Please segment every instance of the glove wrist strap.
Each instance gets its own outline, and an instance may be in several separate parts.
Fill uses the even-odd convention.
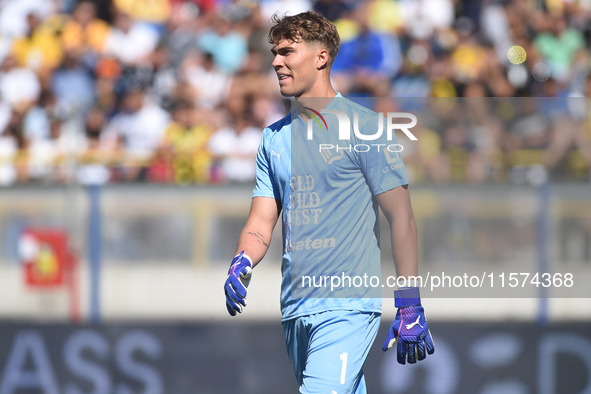
[[[248,260],[250,264],[251,269],[253,267],[252,260],[248,255],[244,254],[243,254],[242,258],[244,258]],[[240,255],[241,254],[239,254],[235,256],[234,259]]]
[[[419,287],[406,287],[394,291],[395,305],[396,308],[401,308],[413,306],[421,306]]]

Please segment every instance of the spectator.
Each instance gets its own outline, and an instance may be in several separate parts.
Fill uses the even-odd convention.
[[[168,167],[173,170],[166,173],[173,173],[174,181],[179,184],[198,183],[207,183],[210,179],[211,156],[207,148],[207,144],[211,135],[211,130],[207,125],[200,122],[195,112],[193,103],[189,101],[179,101],[174,104],[172,110],[172,121],[167,128],[162,147],[163,152],[159,157],[168,162]]]
[[[214,19],[213,28],[206,31],[198,38],[198,46],[201,51],[212,54],[215,64],[223,71],[232,74],[238,72],[246,59],[248,53],[247,40],[242,34],[234,30],[228,20],[219,16]]]
[[[104,52],[108,55],[114,56],[125,65],[130,66],[137,66],[147,59],[158,43],[159,35],[155,29],[147,25],[135,21],[127,14],[117,10],[113,26],[108,35],[106,40]]]
[[[62,32],[62,40],[63,46],[66,51],[73,50],[78,50],[85,51],[90,50],[100,54],[104,49],[106,40],[109,34],[110,26],[104,21],[98,19],[96,15],[97,11],[96,6],[93,2],[84,0],[78,3],[72,12],[72,16],[65,25]]]
[[[422,41],[415,41],[410,45],[402,67],[401,72],[394,80],[391,87],[390,95],[393,97],[428,97],[431,90],[431,84],[426,70],[430,60],[430,49],[426,42]]]
[[[111,177],[108,165],[116,161],[113,150],[105,146],[103,135],[103,131],[106,120],[103,111],[98,106],[90,109],[85,119],[84,126],[85,133],[80,148],[80,152],[82,153],[81,164],[78,169],[77,177],[79,182],[83,184],[102,184],[107,182]]]
[[[158,106],[146,100],[144,92],[139,90],[126,92],[122,100],[122,111],[114,116],[107,126],[105,132],[105,143],[112,149],[122,150],[126,153],[123,163],[124,167],[120,174],[124,180],[141,180],[145,178],[145,171],[151,158],[155,153],[162,141],[170,118],[168,113]]]
[[[27,20],[27,16],[34,12],[42,21],[57,11],[55,2],[44,0],[7,0],[2,3],[2,8],[0,14],[0,31],[2,35],[13,38],[25,36],[29,30]]]
[[[227,100],[232,82],[232,76],[221,70],[216,66],[211,53],[205,53],[201,55],[195,54],[188,57],[183,65],[183,77],[195,90],[197,104],[201,107],[208,108],[213,108]]]
[[[40,17],[34,13],[30,13],[27,17],[27,30],[26,35],[15,39],[13,43],[13,51],[21,67],[27,67],[42,72],[56,67],[62,62],[63,52],[59,40],[49,31],[42,26]]]
[[[243,116],[235,119],[235,123],[232,127],[228,126],[216,131],[209,142],[208,146],[222,172],[220,177],[226,182],[250,182],[255,180],[255,160],[261,136],[261,129],[252,126],[248,117]]]
[[[170,62],[173,67],[178,68],[188,53],[197,49],[197,30],[200,29],[202,24],[197,17],[200,13],[200,9],[192,2],[189,1],[173,6],[171,17],[168,22],[166,30],[163,35],[162,42],[168,49],[170,53]]]
[[[505,62],[505,56],[512,45],[511,37],[511,33],[507,16],[505,12],[505,8],[499,3],[492,2],[483,6],[480,17],[482,28],[482,32],[486,38],[494,45],[496,57]]]
[[[473,35],[473,26],[469,19],[464,19],[465,24],[458,26],[458,30],[459,42],[452,54],[452,59],[454,70],[454,76],[456,80],[463,83],[477,79],[485,66],[485,50],[475,39]]]
[[[12,51],[12,39],[4,35],[0,34],[0,64],[2,64],[7,55],[11,53]]]
[[[497,57],[494,48],[490,46],[483,48],[484,52],[480,52],[479,56],[482,56],[479,72],[479,76],[470,83],[474,86],[480,86],[481,90],[479,94],[480,97],[487,97],[491,96],[500,97],[510,97],[514,95],[517,87],[512,85],[509,81],[506,75],[506,70],[501,60]],[[475,90],[466,89],[464,96],[469,96],[469,93]],[[523,84],[528,80],[525,74]],[[513,66],[521,68],[523,66]]]
[[[35,103],[41,93],[41,88],[39,80],[36,74],[30,69],[18,67],[17,59],[13,55],[9,55],[4,61],[0,69],[0,96],[12,106],[18,106],[26,110]]]
[[[369,3],[369,20],[370,24],[375,31],[386,33],[390,33],[403,34],[403,27],[404,22],[400,3],[396,1],[386,0],[374,0]]]
[[[259,73],[263,73],[268,70],[272,70],[273,55],[271,51],[272,47],[267,38],[268,31],[267,22],[264,18],[260,7],[255,7],[250,15],[248,23],[249,22],[251,29],[249,34],[248,47],[249,53],[254,54],[258,57],[260,66],[258,70]]]
[[[510,182],[518,184],[525,183],[527,179],[527,175],[530,166],[535,165],[542,166],[544,162],[544,152],[548,146],[549,140],[549,124],[540,113],[537,112],[521,117],[512,124],[503,141],[507,164],[509,170],[508,174]]]
[[[402,97],[470,97],[470,101],[435,99],[429,115],[415,126],[419,141],[405,148],[406,167],[414,180],[439,182],[523,181],[531,165],[546,166],[553,178],[588,179],[591,154],[585,109],[575,117],[565,96],[591,94],[591,58],[587,49],[591,16],[581,4],[553,2],[542,5],[529,1],[485,2],[478,4],[465,0],[372,0],[368,2],[280,0],[252,4],[247,1],[216,2],[211,0],[114,0],[113,15],[107,1],[79,0],[70,15],[57,13],[62,2],[39,0],[4,0],[0,13],[0,157],[11,157],[0,169],[0,183],[52,180],[58,182],[71,174],[58,175],[47,167],[60,161],[51,159],[69,133],[64,110],[78,105],[82,111],[92,107],[86,119],[86,138],[76,142],[83,150],[84,171],[78,175],[80,181],[148,180],[162,182],[220,182],[223,175],[229,183],[248,179],[250,159],[261,128],[284,115],[290,104],[276,94],[277,79],[270,66],[271,53],[267,38],[269,17],[276,11],[293,13],[313,7],[333,19],[341,36],[341,50],[333,66],[335,82],[342,94]],[[477,97],[533,96],[553,97],[546,101],[502,100],[490,108],[491,101]],[[393,111],[427,110],[426,100],[399,101]],[[527,55],[523,64],[511,64],[507,53],[513,44],[523,47]],[[103,161],[122,166],[109,174]],[[568,132],[557,132],[557,121],[568,125]],[[201,146],[201,159],[194,159],[195,146]],[[204,130],[218,130],[209,141]],[[210,147],[215,153],[215,166],[211,167]],[[228,117],[236,120],[233,126],[226,125]],[[531,106],[530,112],[524,111],[520,104]],[[89,157],[100,159],[95,165]]]
[[[472,138],[472,133],[462,124],[452,124],[443,132],[442,149],[437,164],[437,180],[444,182],[463,182],[478,183],[484,180],[485,171],[483,169],[485,165],[484,157],[478,149]]]
[[[56,99],[51,91],[46,90],[42,92],[37,104],[28,110],[23,120],[23,130],[26,138],[32,141],[48,139],[50,136],[50,127],[51,119],[57,115]]]
[[[399,6],[406,31],[410,37],[417,39],[427,39],[433,35],[438,30],[442,30],[452,26],[454,18],[454,7],[451,0],[426,0],[422,1],[410,0],[401,0]]]
[[[588,133],[583,130],[584,124],[565,117],[560,117],[553,121],[549,138],[548,147],[545,152],[544,164],[551,169],[558,167],[560,163],[564,161],[565,173],[561,174],[566,178],[575,179],[584,179],[588,177],[589,169],[591,166],[591,139]]]
[[[98,77],[95,82],[96,101],[96,105],[101,108],[102,108],[104,112],[110,116],[112,116],[115,110],[117,99],[114,91],[115,89],[115,82],[113,79],[102,77]]]
[[[560,81],[564,81],[569,79],[572,65],[575,54],[585,46],[585,41],[583,35],[578,31],[568,26],[564,16],[547,14],[545,18],[545,30],[538,34],[534,41],[535,47],[544,59],[550,70],[551,76]]]
[[[350,92],[361,93],[381,97],[387,95],[388,82],[395,76],[401,67],[402,55],[397,37],[391,34],[385,34],[372,31],[369,24],[369,16],[367,7],[361,5],[356,16],[359,28],[358,35],[351,40],[343,43],[332,67],[334,78],[342,92]]]
[[[147,97],[152,102],[165,108],[169,108],[171,104],[171,99],[172,93],[177,83],[176,70],[169,64],[169,51],[164,45],[159,45],[148,57],[146,61],[136,67],[126,68],[123,75],[126,89],[141,89],[146,91]]]
[[[9,121],[0,135],[0,157],[2,160],[0,163],[0,185],[6,186],[18,182],[24,182],[28,180],[28,174],[26,166],[26,150],[28,142],[22,130],[22,124],[23,114],[18,110],[13,110],[10,115]]]
[[[120,10],[131,16],[134,19],[139,21],[155,23],[156,24],[162,24],[170,17],[171,5],[169,0],[113,0],[113,4]]]
[[[10,121],[11,115],[12,117],[12,107],[10,103],[4,100],[0,96],[0,132],[2,132],[6,128]]]
[[[265,19],[269,21],[273,14],[284,15],[284,14],[293,15],[310,10],[312,9],[312,5],[313,1],[303,0],[266,0],[261,2],[261,10]]]
[[[68,155],[78,153],[78,144],[74,135],[64,133],[63,126],[63,119],[56,114],[52,114],[48,117],[49,135],[45,138],[37,138],[30,140],[30,144],[28,148],[29,156],[28,165],[29,173],[29,177],[33,180],[58,183],[62,183],[68,180],[65,166]]]
[[[188,4],[191,8],[195,8],[202,14],[207,15],[214,12],[216,8],[217,4],[217,0],[171,0],[173,8],[180,8]]]
[[[313,9],[317,12],[322,14],[328,19],[333,22],[341,18],[342,14],[347,10],[347,6],[344,1],[336,0],[338,1],[330,0],[319,0],[314,3]]]
[[[100,107],[95,107],[90,109],[85,118],[84,131],[85,129],[85,148],[87,152],[97,152],[95,151],[103,152],[104,150],[103,131],[105,126],[106,120],[105,116]]]
[[[81,52],[78,50],[69,50],[66,54],[62,65],[53,75],[51,83],[51,88],[57,99],[59,106],[74,112],[87,110],[94,102],[95,98],[94,82],[91,72],[81,63]]]

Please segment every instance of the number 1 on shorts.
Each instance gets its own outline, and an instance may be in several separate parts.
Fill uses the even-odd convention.
[[[340,384],[345,384],[346,375],[346,371],[348,354],[347,352],[344,352],[340,354],[340,360],[342,360],[342,366],[341,371]]]

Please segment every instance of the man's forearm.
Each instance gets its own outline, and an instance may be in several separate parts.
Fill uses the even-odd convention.
[[[240,252],[244,250],[246,255],[250,257],[254,266],[260,262],[266,253],[270,244],[272,232],[266,231],[255,225],[251,225],[247,224],[244,228],[239,238],[237,249],[235,255],[239,254]]]
[[[417,233],[416,224],[413,216],[408,216],[395,218],[391,223],[392,245],[394,259],[398,276],[406,277],[418,275],[418,256]]]

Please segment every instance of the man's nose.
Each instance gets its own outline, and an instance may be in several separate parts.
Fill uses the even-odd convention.
[[[283,64],[282,58],[279,54],[275,55],[272,65],[275,69],[277,69],[284,65]]]

